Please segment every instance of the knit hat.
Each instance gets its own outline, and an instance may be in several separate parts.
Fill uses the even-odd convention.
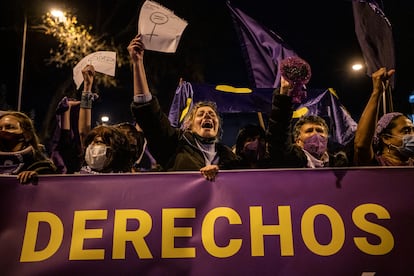
[[[379,145],[380,137],[380,136],[384,130],[388,127],[392,120],[394,120],[396,117],[403,116],[403,114],[399,112],[390,112],[392,113],[387,113],[382,116],[377,123],[377,124],[373,140],[374,145],[377,146]]]

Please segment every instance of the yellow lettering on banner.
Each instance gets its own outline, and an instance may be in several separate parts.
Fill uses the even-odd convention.
[[[175,227],[175,218],[195,218],[195,208],[174,208],[172,209],[163,209],[162,212],[162,258],[193,258],[196,256],[194,247],[180,248],[175,248],[174,239],[177,237],[192,237],[192,227]]]
[[[71,246],[70,249],[69,260],[104,260],[104,249],[83,249],[84,241],[86,239],[99,239],[103,237],[103,229],[86,229],[86,220],[106,220],[108,211],[106,210],[87,210],[83,211],[75,211],[74,216],[72,236]]]
[[[141,259],[149,259],[153,258],[149,248],[144,239],[150,232],[152,228],[152,219],[150,215],[146,212],[142,210],[137,210],[116,210],[115,213],[114,223],[113,244],[113,251],[112,255],[113,259],[125,259],[126,243],[127,241],[131,241],[134,246],[136,252]],[[139,222],[139,226],[137,230],[133,231],[127,231],[127,221],[133,219]]]
[[[311,207],[307,209],[304,213],[302,217],[301,227],[302,237],[304,242],[309,249],[317,255],[326,256],[332,255],[338,252],[342,247],[344,243],[345,239],[345,229],[343,221],[341,217],[337,211],[333,208],[327,205],[319,204]],[[318,215],[322,215],[326,216],[329,220],[331,225],[332,233],[332,237],[331,241],[327,245],[323,245],[318,242],[315,236],[315,232],[314,223],[315,219]]]
[[[29,212],[27,218],[25,231],[22,249],[21,253],[20,262],[31,262],[42,261],[47,259],[57,252],[62,242],[64,231],[63,224],[59,218],[59,217],[52,213],[48,212]],[[35,249],[39,227],[39,222],[44,222],[49,224],[50,228],[50,237],[49,241],[47,245],[44,249],[36,251]]]
[[[356,226],[362,230],[375,235],[380,238],[381,242],[377,245],[369,243],[366,237],[355,237],[354,241],[357,247],[363,252],[372,255],[384,255],[388,253],[393,249],[394,245],[394,238],[391,232],[387,229],[377,224],[368,221],[364,218],[368,213],[372,213],[376,215],[379,219],[390,219],[390,215],[388,211],[383,207],[379,205],[375,204],[363,204],[354,209],[352,214],[352,218]]]
[[[217,207],[219,208],[212,209],[205,217],[202,224],[202,242],[207,252],[216,257],[220,258],[224,258],[232,256],[236,254],[240,250],[242,243],[242,239],[230,239],[228,245],[224,247],[219,247],[216,243],[214,237],[214,229],[215,223],[218,218],[223,217],[227,218],[230,224],[242,224],[241,219],[238,213],[234,210],[230,208],[226,207]]]
[[[280,235],[281,256],[294,256],[293,239],[291,216],[291,211],[290,206],[278,206],[279,225],[263,225],[262,208],[261,206],[251,206],[250,209],[250,217],[251,239],[251,250],[252,256],[264,256],[264,235]]]

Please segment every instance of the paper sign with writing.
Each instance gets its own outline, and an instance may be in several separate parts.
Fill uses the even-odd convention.
[[[145,46],[145,49],[150,50],[169,53],[175,53],[182,34],[187,25],[186,21],[176,16],[172,11],[153,1],[146,0],[141,9],[138,24],[138,31],[142,36],[142,40]]]
[[[83,81],[82,70],[85,66],[90,64],[94,66],[96,72],[99,72],[111,76],[115,76],[116,56],[116,52],[112,51],[97,51],[83,58],[73,69],[73,78],[78,90],[81,85]]]

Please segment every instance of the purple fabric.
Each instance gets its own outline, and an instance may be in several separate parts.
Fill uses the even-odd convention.
[[[269,113],[271,108],[271,100],[273,89],[271,88],[260,88],[252,89],[252,93],[237,93],[225,92],[217,90],[215,85],[207,84],[192,84],[194,92],[193,96],[193,100],[195,103],[201,101],[211,101],[216,102],[219,113],[229,113],[252,112],[265,112]]]
[[[190,82],[183,81],[177,88],[169,111],[168,118],[172,127],[180,127],[181,123],[180,119],[181,117],[182,112],[186,106],[187,102],[187,99],[192,99],[193,97],[193,90]],[[193,101],[192,100],[190,106],[188,110],[192,110],[191,109],[193,105]]]
[[[65,96],[58,104],[56,110],[56,125],[50,146],[51,152],[50,156],[57,168],[59,173],[67,173],[69,164],[66,163],[73,161],[68,159],[62,152],[62,132],[63,132],[61,127],[62,121],[61,117],[65,111],[67,111],[69,107],[68,102],[70,100],[75,100],[77,99],[72,99]],[[78,128],[79,114],[79,105],[74,105],[76,106],[71,107],[70,116],[70,132],[69,137],[71,144],[64,146],[71,146],[72,149],[75,149],[76,147],[80,148],[80,140]],[[68,173],[73,173],[70,168]]]
[[[338,148],[348,145],[353,140],[357,126],[356,122],[346,108],[341,103],[337,96],[328,89],[327,90],[317,89],[307,89],[307,97],[306,101],[297,107],[296,110],[305,109],[308,111],[305,115],[316,115],[322,117],[328,125],[329,129],[329,148],[334,151]]]
[[[315,134],[310,137],[308,137],[304,142],[303,140],[304,145],[303,148],[308,152],[315,157],[319,159],[327,150],[327,145],[328,139],[325,137],[319,134]]]
[[[205,181],[199,172],[80,175],[54,176],[39,176],[38,185],[20,185],[15,177],[0,176],[0,271],[4,275],[197,275],[268,275],[364,275],[363,272],[373,272],[377,275],[414,275],[414,268],[411,264],[414,226],[413,186],[414,170],[407,168],[360,168],[348,170],[312,169],[237,171],[220,172],[215,182]],[[41,260],[23,261],[21,257],[35,257],[36,253],[22,254],[23,246],[30,236],[35,238],[33,246],[28,246],[26,252],[45,252]],[[263,245],[263,252],[258,251],[258,244]]]
[[[307,89],[307,99],[295,109],[307,109],[306,115],[318,115],[325,119],[329,127],[329,140],[330,146],[335,148],[347,145],[354,137],[357,124],[345,107],[341,103],[335,94],[331,93],[329,89]],[[191,86],[192,102],[207,101],[211,101],[216,103],[220,113],[241,113],[262,112],[266,114],[270,114],[272,96],[273,88],[254,88],[252,93],[232,93],[219,91],[215,89],[216,85],[204,84],[195,84],[187,83],[186,85]],[[177,124],[181,115],[182,109],[178,110],[175,108],[181,108],[185,107],[187,91],[190,91],[189,88],[181,90],[181,93],[176,93],[173,101],[175,104],[171,106],[170,115],[174,113],[174,120],[169,119],[171,123],[175,122]]]
[[[395,55],[393,35],[391,24],[376,1],[372,0],[352,0],[353,11],[356,35],[366,63],[368,76],[369,76],[380,68],[385,67],[388,69],[395,69]],[[395,83],[395,79],[393,76],[390,80],[391,87],[394,88]]]
[[[275,88],[279,86],[280,82],[280,72],[278,69],[279,61],[288,57],[297,55],[283,40],[281,37],[271,30],[263,26],[240,10],[240,9],[234,7],[228,2],[226,2],[232,16],[235,28],[238,34],[242,49],[242,53],[245,55],[245,59],[252,87],[261,88]]]
[[[67,173],[67,169],[65,163],[65,162],[62,157],[59,150],[59,143],[61,136],[61,127],[62,121],[61,117],[64,112],[68,110],[69,106],[68,105],[68,99],[69,98],[65,97],[58,103],[56,110],[56,125],[53,136],[52,135],[51,148],[51,154],[50,156],[55,165],[56,165],[58,172],[63,174]]]

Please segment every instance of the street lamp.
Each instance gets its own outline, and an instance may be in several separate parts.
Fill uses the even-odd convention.
[[[360,63],[356,63],[352,65],[352,70],[355,71],[359,71],[363,69],[363,65]]]
[[[101,122],[104,124],[109,122],[110,118],[109,120],[109,116],[105,115],[104,114],[101,118]]]
[[[17,111],[21,112],[21,101],[22,95],[23,77],[24,73],[25,57],[26,44],[27,32],[27,14],[25,10],[24,13],[24,24],[23,31],[22,50],[20,68],[19,90],[18,95],[18,102]]]
[[[50,12],[53,17],[57,19],[59,23],[64,23],[66,20],[66,18],[63,11],[55,9],[52,9]]]
[[[23,33],[22,46],[22,50],[20,64],[20,72],[19,83],[18,100],[17,111],[21,112],[21,103],[23,88],[24,71],[26,46],[27,34],[28,23],[27,14],[26,10],[24,10],[24,18]],[[66,18],[63,12],[59,10],[54,9],[50,11],[53,17],[57,18],[57,20],[61,23],[66,21]]]

